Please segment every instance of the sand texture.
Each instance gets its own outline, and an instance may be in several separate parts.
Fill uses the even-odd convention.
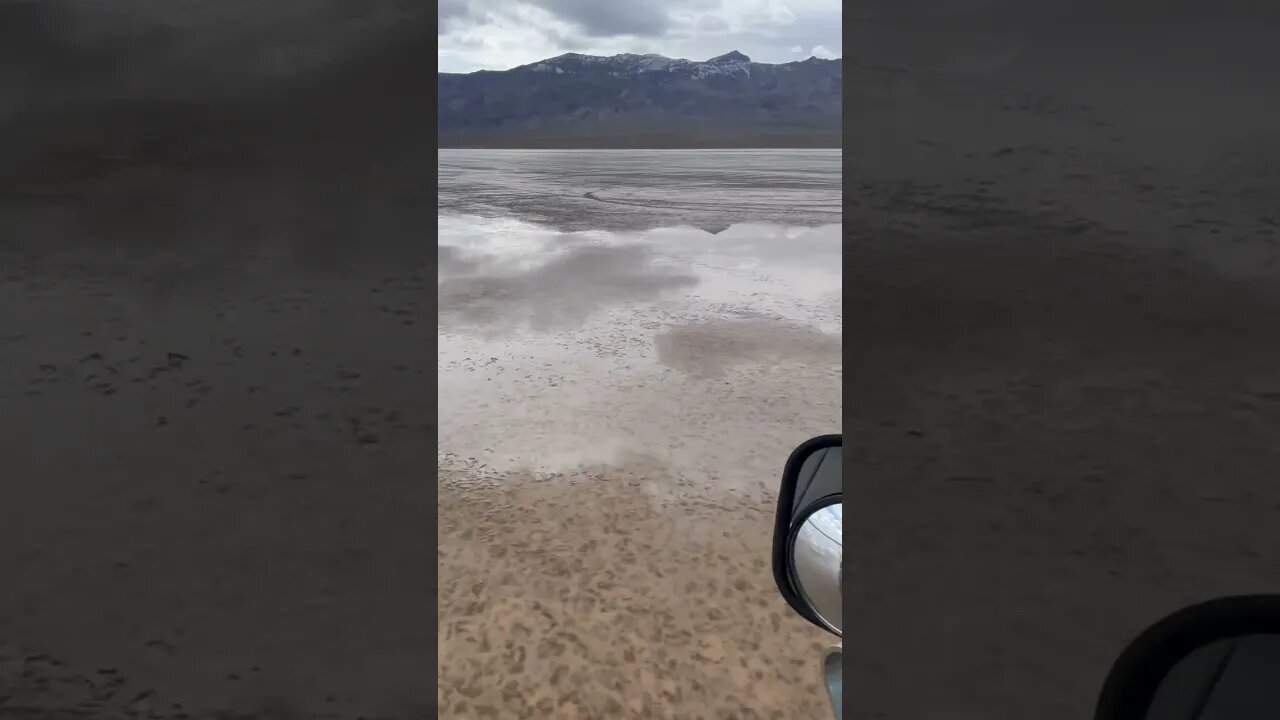
[[[784,718],[829,713],[819,679],[820,654],[833,638],[793,614],[773,586],[769,543],[779,475],[790,451],[806,438],[839,429],[841,403],[840,233],[826,200],[838,186],[839,154],[633,154],[454,152],[442,160],[439,361],[440,392],[439,697],[442,718]],[[560,187],[606,185],[598,201]],[[783,192],[809,205],[784,203]]]

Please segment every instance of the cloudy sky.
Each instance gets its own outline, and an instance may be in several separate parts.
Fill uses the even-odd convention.
[[[703,60],[735,49],[757,61],[775,63],[807,59],[811,55],[830,59],[841,55],[841,0],[439,0],[439,71],[444,72],[469,72],[482,69],[505,69],[569,52],[604,55],[628,52]]]

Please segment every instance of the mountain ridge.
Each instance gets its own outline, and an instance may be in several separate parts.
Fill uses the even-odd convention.
[[[779,64],[758,63],[736,50],[702,61],[631,52],[606,57],[569,53],[500,71],[483,70],[470,73],[438,73],[438,139],[440,147],[788,147],[840,147],[842,61],[815,58]]]
[[[578,60],[606,64],[637,59],[656,59],[675,64],[702,65],[720,65],[737,63],[766,65],[775,67],[795,65],[812,62],[843,63],[842,58],[824,59],[811,56],[803,60],[791,61],[784,63],[758,63],[739,50],[732,50],[704,61],[697,61],[684,58],[676,58],[654,53],[641,54],[631,53],[622,53],[604,56],[571,52],[502,70],[481,69],[465,73],[438,72],[438,75],[455,77],[470,76],[485,73],[503,73],[535,69],[539,66],[565,60]]]

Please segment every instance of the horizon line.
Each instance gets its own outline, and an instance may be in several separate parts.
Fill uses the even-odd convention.
[[[569,52],[524,63],[503,69],[481,68],[463,71],[442,71],[437,68],[437,74],[450,74],[465,75],[480,72],[506,72],[522,67],[552,60],[569,55],[577,55],[587,57],[611,58],[626,55],[644,56],[651,55],[666,58],[672,60],[681,60],[694,63],[705,63],[714,58],[734,52],[739,53],[750,58],[747,54],[737,50],[731,50],[725,53],[721,53],[705,60],[692,60],[688,58],[667,56],[660,53],[635,53],[627,52],[608,55],[594,55],[589,53]],[[805,58],[782,62],[765,62],[753,60],[748,60],[754,64],[782,65],[803,62],[814,59],[822,61],[839,61],[843,59],[842,55],[831,58],[820,58],[812,54]]]

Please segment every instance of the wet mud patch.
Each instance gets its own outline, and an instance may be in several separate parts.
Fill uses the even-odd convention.
[[[652,250],[640,245],[610,246],[585,245],[570,248],[544,264],[531,268],[511,268],[483,255],[464,255],[442,252],[441,260],[448,258],[455,268],[465,268],[472,262],[473,273],[442,278],[438,291],[440,324],[442,328],[465,326],[501,330],[527,326],[537,330],[558,330],[581,326],[596,312],[608,306],[653,299],[666,292],[695,286],[698,281],[695,275],[657,264]]]
[[[442,716],[557,718],[755,718],[822,715],[826,710],[815,663],[828,638],[792,615],[773,587],[768,563],[772,500],[770,495],[680,486],[676,473],[653,459],[635,458],[615,465],[557,474],[499,473],[474,463],[441,463],[439,517],[439,703]],[[651,492],[654,485],[678,490],[660,497]],[[501,684],[482,680],[503,677]]]
[[[439,209],[450,214],[515,218],[567,232],[605,230],[623,232],[682,226],[704,228],[709,233],[745,221],[808,226],[840,222],[840,149],[787,150],[768,149],[671,152],[660,150],[632,150],[627,152],[472,149],[445,149],[438,152]]]
[[[663,364],[691,375],[707,377],[720,377],[731,367],[744,364],[777,364],[789,362],[800,362],[808,364],[839,364],[841,360],[841,339],[811,327],[787,322],[761,319],[739,319],[691,323],[670,327],[659,333],[655,339],[657,354]]]

